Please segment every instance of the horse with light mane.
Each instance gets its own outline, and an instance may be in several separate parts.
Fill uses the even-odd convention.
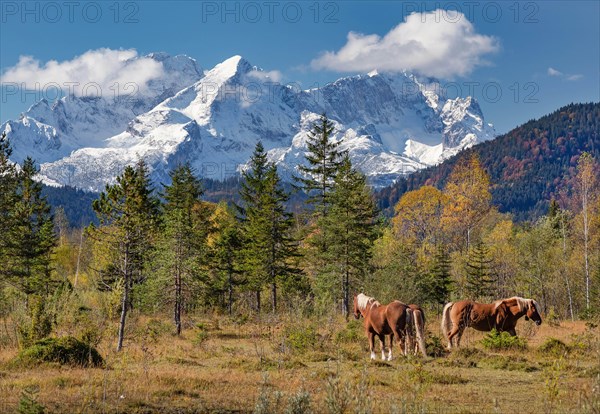
[[[423,309],[418,305],[414,304],[410,304],[409,307],[412,311],[413,321],[407,328],[407,349],[414,353],[416,355],[420,352],[424,358],[427,356],[424,336],[425,316]]]
[[[381,346],[381,354],[382,360],[391,360],[394,336],[397,338],[402,353],[406,354],[405,343],[405,337],[407,332],[407,328],[413,323],[412,310],[405,304],[399,301],[394,301],[387,305],[382,305],[373,298],[361,293],[354,297],[354,315],[357,320],[362,316],[364,320],[365,331],[368,338],[371,354],[371,359],[375,359],[374,345],[375,335],[379,338]],[[390,345],[387,359],[385,353],[385,336],[390,336]]]
[[[494,329],[500,332],[507,332],[512,336],[516,336],[515,328],[518,320],[524,316],[526,320],[532,319],[539,326],[542,322],[538,304],[535,300],[518,297],[513,297],[506,299],[499,299],[489,305],[468,300],[447,303],[443,309],[442,328],[444,335],[448,340],[448,350],[454,346],[458,347],[465,328],[470,327],[480,331],[490,331]]]

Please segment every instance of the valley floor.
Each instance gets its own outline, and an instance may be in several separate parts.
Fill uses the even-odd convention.
[[[105,358],[105,367],[84,369],[50,364],[26,368],[11,363],[18,350],[8,345],[0,353],[0,413],[16,412],[24,389],[40,388],[35,399],[50,413],[231,413],[235,412],[292,413],[306,412],[307,403],[314,413],[380,413],[496,413],[512,412],[535,413],[598,413],[600,409],[600,343],[598,327],[582,322],[561,322],[559,326],[541,325],[521,321],[516,330],[529,341],[527,350],[492,351],[482,348],[481,333],[468,330],[463,338],[464,348],[447,355],[439,346],[439,322],[431,317],[428,325],[430,350],[441,352],[442,356],[423,358],[400,356],[396,349],[394,361],[370,361],[361,322],[332,318],[316,321],[266,316],[261,323],[224,319],[216,317],[195,320],[179,339],[171,335],[172,328],[167,320],[142,318],[132,320],[125,349],[120,353],[113,352],[114,341],[103,340],[98,349]],[[568,346],[547,347],[548,338],[557,338]]]

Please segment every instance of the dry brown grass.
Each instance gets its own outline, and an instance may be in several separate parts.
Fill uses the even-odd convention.
[[[460,351],[444,357],[423,359],[400,357],[396,349],[394,361],[368,361],[367,343],[359,326],[343,332],[358,335],[356,340],[335,341],[346,325],[342,319],[300,321],[277,316],[261,322],[250,322],[239,325],[225,318],[217,324],[215,318],[198,320],[203,327],[187,329],[179,339],[166,332],[149,334],[146,328],[149,318],[137,318],[123,352],[116,354],[113,338],[104,339],[98,350],[106,359],[106,368],[86,369],[53,365],[23,368],[10,364],[18,350],[11,348],[0,350],[0,412],[15,412],[23,388],[32,385],[40,386],[38,401],[52,413],[137,413],[252,412],[260,394],[273,399],[276,391],[284,393],[277,412],[285,408],[288,398],[302,388],[310,393],[314,412],[327,412],[327,391],[346,389],[350,396],[348,412],[355,412],[359,403],[351,399],[362,392],[361,399],[376,412],[440,412],[447,413],[528,412],[594,412],[590,406],[594,401],[598,410],[598,396],[593,394],[592,387],[600,373],[598,328],[587,329],[584,322],[564,322],[558,328],[544,324],[538,328],[524,320],[519,323],[518,331],[529,339],[528,351],[493,352],[482,349],[478,342],[483,334],[468,330],[464,335],[463,345],[480,351]],[[286,340],[290,327],[318,330],[314,349],[296,349]],[[550,336],[569,344],[579,343],[578,348],[566,354],[556,363],[556,356],[543,355],[536,349]],[[428,330],[439,336],[438,320],[428,322]],[[557,396],[551,394],[555,383],[559,383]]]

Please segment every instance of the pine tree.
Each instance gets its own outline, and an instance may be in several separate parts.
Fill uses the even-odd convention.
[[[271,299],[273,313],[277,307],[277,287],[279,283],[300,272],[292,263],[292,258],[298,255],[297,244],[291,236],[293,222],[291,213],[287,212],[285,206],[290,197],[283,189],[275,166],[267,162],[265,150],[259,141],[250,162],[250,169],[243,174],[244,181],[240,193],[243,205],[239,210],[242,214],[244,245],[244,270],[248,277],[249,283],[257,295],[257,310],[260,311],[260,292],[265,285],[269,285],[271,290]]]
[[[322,114],[318,123],[315,123],[312,129],[308,134],[307,146],[308,152],[306,159],[308,162],[308,166],[299,165],[299,170],[303,173],[303,177],[298,177],[294,178],[300,183],[300,186],[309,197],[308,202],[315,205],[315,210],[318,215],[326,215],[329,203],[328,196],[334,185],[334,181],[342,162],[343,152],[339,150],[340,141],[333,141],[332,136],[335,130],[333,122],[329,120],[325,114]]]
[[[44,296],[50,294],[55,284],[51,277],[51,255],[56,242],[56,237],[54,231],[53,219],[50,213],[50,207],[42,194],[42,184],[34,179],[39,171],[31,158],[27,157],[16,176],[17,180],[16,195],[13,199],[17,201],[12,208],[12,214],[9,220],[10,226],[4,236],[9,243],[5,246],[6,260],[4,266],[12,283],[27,295],[34,295]]]
[[[89,229],[90,235],[95,239],[107,245],[110,252],[108,263],[101,272],[102,282],[109,287],[115,283],[122,283],[123,291],[121,299],[121,314],[118,335],[117,351],[121,350],[123,345],[125,324],[128,311],[132,305],[132,289],[134,284],[143,282],[146,276],[145,272],[148,265],[153,246],[153,238],[159,214],[159,201],[153,194],[146,164],[140,160],[135,167],[127,166],[122,174],[117,177],[115,184],[106,186],[106,190],[100,194],[99,198],[93,202],[93,208],[100,223],[99,227],[92,224]]]
[[[265,237],[265,226],[264,219],[261,215],[261,199],[265,191],[265,181],[268,168],[267,155],[261,142],[259,140],[249,162],[249,168],[242,173],[242,180],[240,188],[241,205],[236,205],[242,226],[243,248],[243,263],[242,268],[247,280],[246,288],[256,293],[256,310],[260,313],[261,305],[261,292],[264,282],[263,258],[261,254],[267,249]]]
[[[433,259],[433,264],[426,280],[427,285],[426,288],[428,299],[437,304],[444,304],[448,302],[452,282],[450,272],[450,267],[451,261],[446,249],[440,244],[437,249]]]
[[[200,200],[203,193],[201,181],[195,175],[189,163],[178,167],[170,173],[171,184],[164,187],[163,197],[165,201],[164,210],[164,226],[161,246],[163,262],[163,266],[171,276],[173,291],[174,320],[177,335],[180,335],[182,327],[181,316],[185,304],[184,295],[184,285],[191,285],[195,274],[206,260],[206,239],[209,230],[208,218]]]
[[[482,242],[478,242],[471,249],[467,263],[467,284],[466,289],[473,298],[477,299],[485,297],[493,296],[493,287],[496,282],[496,279],[491,265],[492,261],[489,257],[489,251]]]
[[[321,219],[318,224],[326,235],[326,241],[328,248],[326,256],[328,264],[329,273],[340,278],[341,294],[344,315],[348,318],[349,310],[350,291],[352,286],[365,278],[372,253],[372,248],[376,235],[375,227],[378,214],[373,197],[366,183],[366,177],[353,167],[347,154],[343,159],[335,180],[335,184],[330,198],[331,203],[329,214]]]
[[[14,247],[14,240],[10,237],[15,230],[16,223],[15,208],[18,198],[17,189],[18,183],[16,166],[9,159],[12,153],[9,140],[4,132],[0,138],[0,232],[3,236],[0,239],[0,260],[3,264],[0,268],[0,280],[4,282],[9,283],[14,270],[9,263]]]
[[[237,287],[244,284],[244,280],[240,276],[242,272],[241,256],[240,252],[243,246],[242,238],[242,234],[236,220],[233,212],[230,212],[225,204],[222,204],[217,207],[217,212],[222,212],[218,216],[218,227],[216,233],[216,239],[213,246],[212,253],[212,266],[216,273],[216,276],[213,285],[224,294],[228,312],[231,316],[233,310],[234,292]]]

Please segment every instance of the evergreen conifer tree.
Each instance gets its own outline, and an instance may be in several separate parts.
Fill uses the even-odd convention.
[[[364,278],[366,274],[372,253],[371,249],[376,236],[376,227],[377,211],[373,197],[366,183],[366,177],[361,173],[352,167],[349,157],[345,155],[338,171],[330,198],[331,203],[329,214],[319,220],[319,226],[327,236],[326,241],[328,248],[326,255],[330,275],[336,275],[340,281],[342,303],[344,316],[349,317],[349,303],[351,286]]]
[[[90,225],[89,234],[95,239],[107,245],[110,255],[104,268],[101,272],[102,282],[109,287],[115,283],[121,283],[123,290],[121,301],[121,313],[118,334],[117,352],[122,350],[127,314],[132,305],[132,291],[134,284],[143,282],[153,247],[154,235],[159,216],[159,201],[153,193],[146,165],[142,159],[135,167],[127,166],[122,174],[117,177],[115,184],[106,186],[106,190],[100,194],[99,198],[93,202],[93,208],[98,218],[100,226]]]
[[[493,289],[496,279],[492,266],[492,260],[489,256],[489,251],[483,243],[479,240],[472,248],[470,252],[466,267],[467,275],[467,284],[466,289],[474,299],[478,299],[493,296]]]

